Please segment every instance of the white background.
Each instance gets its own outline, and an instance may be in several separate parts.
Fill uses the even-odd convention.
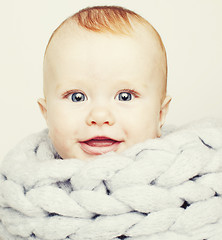
[[[0,82],[0,137],[0,159],[21,139],[29,134],[44,129],[46,125],[41,115],[36,102],[38,98],[43,96],[42,89],[42,63],[44,51],[48,40],[53,30],[66,18],[84,7],[96,5],[120,5],[135,11],[147,19],[160,33],[167,50],[169,71],[168,78],[168,93],[173,97],[167,119],[168,124],[180,125],[209,116],[222,119],[222,6],[222,0],[14,0],[0,1],[0,28],[1,77]]]

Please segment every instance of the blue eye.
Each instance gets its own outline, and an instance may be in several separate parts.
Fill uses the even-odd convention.
[[[130,101],[132,98],[132,94],[128,92],[122,92],[118,94],[118,100],[123,101]]]
[[[70,97],[73,102],[81,102],[86,100],[86,96],[82,93],[81,92],[77,92],[72,94],[71,93]]]

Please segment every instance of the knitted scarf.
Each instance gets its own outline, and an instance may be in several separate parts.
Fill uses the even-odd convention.
[[[0,167],[0,240],[7,240],[107,240],[199,240],[222,240],[222,126],[221,122],[209,121],[201,121],[170,131],[161,138],[149,140],[134,146],[120,154],[114,153],[107,153],[89,161],[74,159],[60,159],[48,137],[47,130],[32,135],[20,142],[4,159]]]

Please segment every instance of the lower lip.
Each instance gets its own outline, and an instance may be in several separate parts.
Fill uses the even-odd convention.
[[[122,142],[115,142],[112,144],[108,146],[102,146],[98,147],[94,146],[91,146],[83,142],[80,142],[80,146],[83,151],[91,155],[99,155],[104,154],[108,152],[115,151],[117,150],[119,145]]]

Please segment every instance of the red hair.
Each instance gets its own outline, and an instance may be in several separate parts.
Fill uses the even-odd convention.
[[[72,19],[76,21],[80,26],[88,30],[90,30],[96,32],[110,32],[116,34],[126,34],[133,30],[131,23],[131,19],[135,19],[139,22],[145,23],[146,20],[134,12],[124,8],[115,6],[94,6],[96,7],[86,8],[82,10],[81,10],[75,14],[69,19],[73,20]]]
[[[81,10],[65,20],[53,33],[49,41],[46,50],[49,44],[56,33],[65,25],[75,23],[79,26],[89,31],[101,33],[105,33],[109,32],[113,34],[121,34],[128,35],[134,31],[132,23],[138,23],[148,29],[155,33],[154,35],[160,43],[162,50],[165,50],[164,46],[162,42],[161,38],[158,33],[149,22],[142,17],[136,13],[132,11],[122,7],[116,6],[97,6],[93,7],[89,7]]]

